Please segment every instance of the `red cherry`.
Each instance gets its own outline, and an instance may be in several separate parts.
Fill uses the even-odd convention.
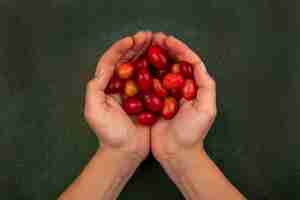
[[[142,112],[143,108],[143,104],[142,104],[141,100],[136,97],[128,97],[123,100],[123,105],[122,103],[123,108],[127,114],[131,115],[133,114],[137,114],[141,112]]]
[[[139,58],[133,63],[135,64],[133,64],[136,70],[138,71],[142,69],[148,69],[148,62],[147,60],[144,56]]]
[[[152,82],[153,82],[153,90],[156,95],[160,97],[166,97],[168,94],[167,90],[163,87],[161,81],[159,79],[155,78],[154,78]]]
[[[136,75],[136,80],[138,87],[141,91],[146,91],[151,89],[152,85],[152,80],[150,72],[146,69],[142,69],[138,71]]]
[[[163,49],[156,45],[149,47],[148,52],[147,50],[147,55],[148,61],[152,64],[158,69],[165,69],[167,67],[168,63],[167,57]]]
[[[119,64],[121,65],[117,66],[116,70],[117,74],[119,77],[119,78],[124,79],[128,79],[132,77],[134,73],[134,67],[132,63],[122,63],[124,64]]]
[[[158,120],[157,116],[152,113],[148,112],[143,112],[139,114],[137,118],[138,122],[143,125],[147,126],[151,126]]]
[[[171,90],[172,89],[178,89],[182,88],[182,87],[184,83],[184,79],[182,75],[177,73],[168,73],[163,79],[163,86],[167,89]]]
[[[125,84],[124,92],[126,96],[135,96],[138,92],[138,88],[136,84],[133,80],[127,80]]]
[[[177,89],[172,89],[169,91],[171,96],[178,100],[180,100],[182,98],[182,94],[181,90]]]
[[[144,100],[145,107],[149,110],[153,112],[157,112],[161,110],[163,106],[163,102],[162,99],[157,96],[151,92],[144,94],[143,100]]]
[[[196,87],[195,81],[191,79],[186,79],[184,85],[182,89],[182,95],[185,99],[189,100],[193,100],[191,99],[195,98],[197,90]]]
[[[179,63],[180,69],[180,73],[186,78],[193,78],[193,68],[191,64],[185,61],[180,61]]]
[[[162,115],[164,119],[172,119],[175,115],[177,112],[178,108],[176,99],[172,97],[168,97],[166,98],[165,98],[164,102],[164,106],[161,112]]]
[[[110,81],[105,91],[106,93],[110,93],[112,94],[116,93],[124,91],[123,90],[125,85],[124,80],[123,80],[116,76],[113,76],[113,77]]]
[[[180,65],[177,63],[176,63],[172,65],[171,70],[172,73],[180,73]]]

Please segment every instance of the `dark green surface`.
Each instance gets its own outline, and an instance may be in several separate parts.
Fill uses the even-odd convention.
[[[217,80],[218,91],[219,116],[206,142],[209,153],[226,175],[249,199],[264,200],[300,199],[300,127],[299,123],[300,99],[299,80],[300,74],[299,1],[251,0],[247,1],[235,0],[182,1],[178,2],[153,0],[147,1],[85,0],[44,0],[40,1],[2,0],[0,4],[0,186],[0,200],[38,200],[55,199],[79,173],[97,147],[96,139],[84,121],[82,113],[85,84],[94,71],[97,55],[101,54],[114,40],[141,29],[168,32],[181,38],[203,56],[209,70]],[[172,183],[167,177],[157,163],[150,159],[140,167],[119,199],[183,199]]]

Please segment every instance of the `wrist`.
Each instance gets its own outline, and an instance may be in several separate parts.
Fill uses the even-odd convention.
[[[168,171],[168,169],[172,169],[173,173],[179,174],[183,174],[187,172],[193,165],[194,160],[206,162],[204,161],[207,160],[208,156],[206,152],[203,147],[200,145],[192,148],[179,150],[178,152],[163,158],[159,159],[159,161],[163,167],[164,168]]]
[[[205,155],[206,153],[204,148],[203,143],[199,143],[192,146],[186,147],[182,146],[184,145],[179,145],[174,142],[168,142],[167,144],[156,147],[157,146],[152,147],[154,151],[153,152],[156,158],[159,162],[166,162],[174,160],[180,160],[184,162],[191,159],[191,157],[194,157],[198,155]]]
[[[115,164],[120,166],[137,167],[143,160],[143,159],[137,155],[131,152],[127,152],[122,150],[102,146],[104,147],[100,147],[97,152],[96,155],[98,155],[100,154],[110,158]]]

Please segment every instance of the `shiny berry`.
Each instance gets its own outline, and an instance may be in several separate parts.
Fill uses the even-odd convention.
[[[193,100],[191,99],[195,98],[197,92],[197,88],[195,83],[194,80],[190,79],[186,79],[184,85],[182,89],[182,93],[181,91],[183,97],[188,100]]]
[[[153,65],[154,65],[155,68],[160,69],[165,69],[167,67],[168,63],[167,57],[163,49],[156,45],[149,47],[149,48],[147,52],[147,58],[149,62]]]
[[[126,96],[133,96],[137,94],[138,92],[138,88],[136,84],[133,80],[127,80],[125,84],[124,92]]]
[[[169,73],[165,75],[163,79],[163,86],[167,89],[169,90],[174,89],[178,89],[182,88],[182,87],[184,83],[184,79],[182,75],[178,73]]]
[[[124,88],[125,83],[123,82],[125,81],[116,76],[114,76],[110,81],[107,87],[105,92],[107,93],[111,93],[112,94],[122,92]]]
[[[178,108],[176,99],[172,97],[167,97],[166,99],[165,97],[164,103],[163,110],[162,108],[161,115],[162,115],[164,119],[172,119],[175,115],[177,112]]]
[[[177,63],[176,63],[172,65],[171,70],[172,73],[180,73],[180,65]]]
[[[139,58],[135,61],[133,65],[134,65],[136,71],[138,71],[142,69],[148,69],[148,62],[146,58],[147,57],[141,57]]]
[[[138,71],[137,70],[136,77],[136,82],[140,91],[146,91],[151,89],[152,85],[152,80],[150,72],[146,69],[142,69]]]
[[[116,70],[117,74],[119,77],[119,78],[124,79],[128,79],[132,77],[134,73],[134,67],[132,63],[122,63],[124,64],[119,64],[121,65],[117,66]]]
[[[145,93],[143,97],[144,103],[146,108],[151,111],[153,112],[157,112],[161,110],[163,106],[163,101],[162,99],[151,92],[147,93]]]
[[[184,76],[182,77],[189,78],[193,78],[193,68],[191,64],[187,62],[183,61],[180,61],[179,63],[180,69],[180,73]]]
[[[168,94],[167,90],[164,88],[160,80],[156,78],[154,78],[152,82],[153,82],[153,91],[157,96],[162,97],[166,97]]]
[[[154,114],[150,112],[144,112],[140,113],[137,117],[137,121],[138,119],[139,124],[147,126],[152,126],[158,119],[158,117]]]
[[[176,99],[179,100],[182,98],[182,93],[180,89],[171,89],[169,92],[170,95]]]
[[[123,100],[123,105],[122,103],[123,108],[125,111],[127,113],[131,115],[133,114],[137,114],[143,111],[143,106],[142,102],[139,98],[135,97],[128,97]]]

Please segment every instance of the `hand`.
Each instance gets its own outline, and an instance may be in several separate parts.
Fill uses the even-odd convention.
[[[187,156],[189,151],[203,151],[203,141],[214,121],[216,114],[216,92],[215,83],[208,73],[203,63],[199,57],[181,41],[172,36],[167,36],[162,33],[156,33],[153,37],[153,42],[165,49],[171,57],[176,60],[184,60],[193,64],[194,70],[194,76],[198,87],[197,96],[194,100],[190,101],[182,100],[180,109],[176,115],[172,120],[161,120],[156,123],[151,130],[151,148],[154,155],[159,161],[169,159],[173,157],[181,156],[183,157]]]
[[[148,155],[150,147],[150,132],[149,128],[135,124],[123,110],[120,104],[112,96],[105,94],[104,90],[107,86],[113,74],[115,66],[121,63],[134,59],[144,52],[151,42],[152,38],[152,32],[139,32],[131,37],[126,37],[113,44],[111,48],[107,50],[98,62],[95,77],[87,85],[87,89],[85,101],[85,108],[84,112],[87,122],[94,131],[101,142],[101,149],[104,149],[121,153],[127,156],[132,156],[137,159],[142,160]]]

